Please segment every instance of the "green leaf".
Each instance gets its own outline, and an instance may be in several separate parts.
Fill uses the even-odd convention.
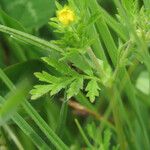
[[[54,6],[54,1],[52,0],[38,0],[38,3],[37,0],[28,1],[24,0],[1,0],[1,5],[2,3],[3,8],[6,12],[9,15],[17,20],[23,24],[26,28],[31,29],[39,28],[48,22],[49,18],[54,14],[55,7]]]
[[[61,10],[63,8],[61,4],[56,1],[55,0],[55,4],[58,10]]]
[[[99,96],[99,91],[100,89],[96,81],[97,80],[92,79],[91,82],[90,80],[85,90],[87,91],[87,95],[85,96],[89,97],[90,101],[93,102],[95,101],[95,97],[98,96]]]
[[[93,75],[93,72],[90,66],[83,56],[76,51],[73,51],[66,54],[68,55],[64,56],[71,61],[75,67],[79,68],[80,70],[89,75]]]
[[[52,85],[38,85],[34,86],[34,89],[30,91],[31,96],[32,95],[31,99],[34,100],[42,96],[50,91],[52,87]]]
[[[41,81],[49,83],[53,83],[58,79],[56,77],[51,75],[48,73],[44,71],[42,73],[38,72],[33,74],[40,80],[38,81]]]
[[[32,96],[31,99],[36,99],[40,97],[48,92],[50,92],[51,97],[53,95],[54,95],[67,86],[74,80],[74,77],[57,77],[53,76],[48,73],[44,71],[41,73],[39,72],[35,73],[35,75],[39,80],[50,84],[46,85],[38,85],[34,86],[34,89],[30,92]]]
[[[73,73],[73,71],[67,64],[63,62],[58,60],[60,58],[56,58],[58,57],[52,55],[52,56],[47,57],[43,57],[42,60],[46,62],[46,63],[54,68],[58,71],[63,74],[66,74]]]
[[[148,95],[150,94],[150,82],[149,75],[147,71],[143,71],[139,76],[136,82],[136,88],[145,94]]]
[[[4,25],[8,26],[21,31],[25,31],[24,27],[16,20],[7,15],[1,8],[0,10],[0,22]]]
[[[51,92],[51,93],[49,94],[54,95],[67,86],[72,82],[73,78],[71,77],[72,78],[65,77],[61,77],[63,78],[58,78],[58,80],[52,85]]]
[[[78,94],[81,88],[82,90],[83,88],[83,78],[78,78],[74,80],[71,84],[67,92],[67,99],[69,99],[73,96]]]

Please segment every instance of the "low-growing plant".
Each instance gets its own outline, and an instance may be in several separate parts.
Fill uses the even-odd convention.
[[[69,0],[62,4],[57,1],[51,0],[51,9],[56,6],[54,14],[49,19],[49,25],[45,15],[41,21],[42,14],[38,19],[38,9],[33,10],[32,5],[37,7],[36,2],[31,2],[27,3],[27,10],[33,18],[32,25],[28,27],[28,22],[20,20],[19,21],[11,17],[18,16],[15,12],[11,14],[11,8],[16,5],[22,6],[24,2],[22,3],[15,2],[7,8],[4,1],[2,3],[8,15],[2,10],[0,10],[0,31],[9,35],[1,34],[0,51],[0,58],[5,56],[7,60],[0,61],[0,78],[2,81],[0,89],[0,115],[1,135],[0,144],[7,149],[41,149],[76,150],[80,149],[95,150],[117,150],[140,149],[149,150],[150,148],[149,110],[150,88],[150,5],[149,0],[121,0],[123,1],[115,0],[112,3],[114,7],[115,14],[109,14],[99,1],[95,0]],[[17,64],[10,67],[5,67],[5,65],[9,66],[9,64]],[[45,9],[48,0],[44,0]],[[49,36],[44,35],[47,31]],[[47,40],[42,39],[42,37],[47,38]],[[15,63],[18,59],[18,64]]]

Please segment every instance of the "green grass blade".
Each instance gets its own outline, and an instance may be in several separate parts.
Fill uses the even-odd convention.
[[[61,138],[63,132],[63,128],[64,130],[66,128],[65,124],[66,125],[67,114],[68,110],[68,107],[67,94],[65,89],[64,99],[62,103],[62,104],[61,108],[58,122],[56,132]]]
[[[93,147],[86,136],[80,124],[76,118],[75,121],[75,122],[84,140],[88,147],[92,150],[93,148]]]
[[[21,41],[31,44],[43,49],[48,51],[55,50],[61,52],[62,50],[57,46],[47,41],[41,39],[35,36],[19,31],[8,27],[3,25],[0,25],[0,31],[8,34],[15,38],[19,39]]]
[[[4,82],[9,89],[14,90],[15,88],[14,84],[13,84],[5,74],[1,68],[0,69],[0,77],[3,82],[4,80]]]
[[[92,0],[95,1],[92,6],[94,9],[94,6],[96,10],[97,10],[102,14],[103,18],[110,27],[124,40],[126,40],[128,37],[128,35],[125,28],[118,22],[117,23],[117,19],[116,21],[109,13],[108,15],[108,12],[104,10],[101,6],[96,4],[96,2],[95,4],[96,0]]]
[[[18,148],[20,150],[24,150],[24,149],[18,138],[8,125],[4,125],[4,127],[3,127],[8,134],[14,142]]]
[[[24,82],[19,85],[17,89],[14,90],[9,93],[8,94],[6,97],[7,100],[5,102],[0,110],[0,125],[3,125],[13,114],[16,110],[18,105],[20,105],[24,100],[25,95],[28,93],[27,87],[28,89],[28,82],[27,84],[26,79]]]
[[[12,119],[25,134],[30,138],[37,147],[38,148],[41,150],[45,150],[50,149],[49,147],[42,139],[31,127],[18,113],[14,113],[12,117]],[[4,98],[0,96],[0,103],[4,103],[5,101],[5,99]]]
[[[31,104],[26,101],[25,100],[25,104],[23,104],[23,106],[26,111],[29,115],[35,122],[47,137],[55,146],[58,150],[69,150],[69,149],[62,141],[55,133],[42,118],[37,112],[31,105]]]
[[[101,16],[101,18],[97,20],[96,25],[98,32],[103,40],[109,54],[114,65],[116,64],[117,58],[117,51],[118,51],[113,38],[112,39],[111,33],[110,33],[108,28],[103,18]],[[91,4],[93,3],[96,5],[90,5],[90,9],[92,14],[95,13],[98,8],[97,4],[98,5],[95,1],[93,2],[92,0]],[[96,10],[95,8],[96,6]]]
[[[114,65],[116,64],[117,56],[117,48],[115,43],[113,39],[105,22],[104,21],[99,19],[96,23],[97,24],[97,28],[102,37],[107,49],[110,56]],[[142,126],[145,136],[146,141],[148,141],[148,136],[146,134],[145,128],[144,128],[142,124],[143,124],[141,119],[141,115],[137,101],[134,90],[134,86],[132,84],[128,74],[125,69],[125,67],[122,71],[121,75],[120,73],[120,78],[121,80],[123,76],[126,76],[126,80],[128,84],[129,85],[125,85],[125,90],[129,99],[130,102],[132,106],[136,112],[138,116],[140,123]],[[98,5],[96,1],[97,0],[94,0],[94,3],[92,0],[91,9],[93,12],[94,14],[94,8],[92,4],[95,3],[95,5]],[[98,9],[98,6],[97,7]]]

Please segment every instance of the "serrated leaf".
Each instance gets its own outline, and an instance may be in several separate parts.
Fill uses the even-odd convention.
[[[35,88],[34,89],[30,91],[31,96],[32,94],[31,99],[34,100],[42,96],[47,93],[51,90],[52,85],[37,85],[33,87]]]
[[[81,88],[82,90],[83,86],[83,78],[78,78],[74,80],[71,84],[67,92],[67,99],[69,99],[73,96],[78,94]]]
[[[39,80],[40,81],[51,83],[52,83],[56,82],[57,78],[56,77],[51,75],[48,73],[44,71],[42,73],[38,72],[34,73],[34,74]]]
[[[87,91],[87,95],[85,96],[89,97],[90,101],[93,102],[95,101],[95,97],[98,96],[99,96],[99,91],[100,89],[96,81],[97,80],[92,79],[91,82],[90,80],[85,90]]]
[[[67,74],[72,73],[74,72],[70,69],[72,68],[68,68],[70,67],[66,65],[68,64],[63,63],[58,60],[59,58],[56,59],[56,58],[50,56],[48,57],[43,57],[42,60],[44,61],[49,65],[53,67],[58,71],[63,74]]]
[[[51,93],[51,96],[54,95],[64,88],[66,88],[68,85],[69,84],[72,82],[73,78],[63,77],[64,78],[60,78],[59,81],[58,81],[54,84],[52,86],[51,91],[50,95]]]

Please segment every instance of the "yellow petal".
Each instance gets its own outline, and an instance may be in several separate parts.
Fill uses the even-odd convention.
[[[57,17],[60,22],[64,25],[68,25],[73,22],[75,21],[75,14],[73,10],[67,6],[66,6],[61,10],[57,11]]]

